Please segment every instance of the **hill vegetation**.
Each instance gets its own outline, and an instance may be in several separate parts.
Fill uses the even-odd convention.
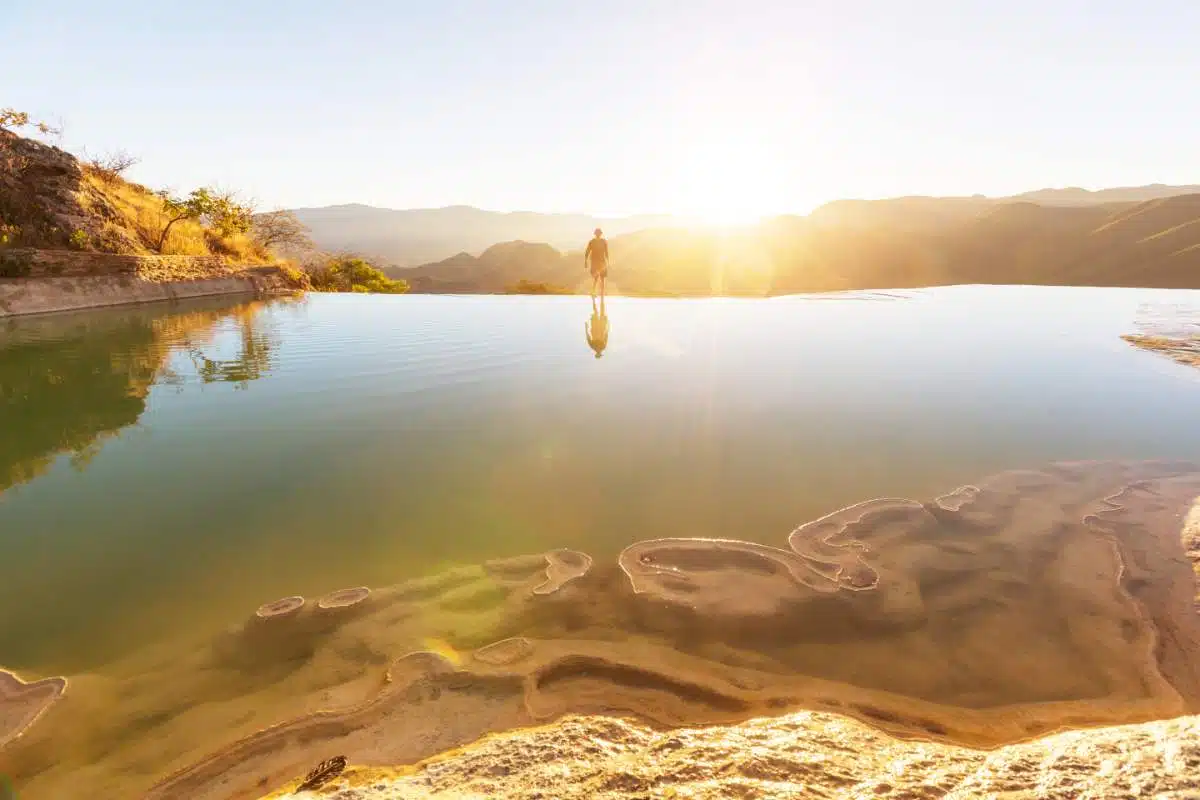
[[[914,287],[965,283],[1133,286],[1200,289],[1200,192],[1136,202],[1052,206],[1023,201],[1000,203],[979,198],[906,198],[878,201],[838,201],[806,217],[784,216],[733,232],[659,228],[611,238],[610,290],[616,293],[694,295],[768,295],[795,292]],[[521,279],[578,289],[586,283],[581,250],[562,252],[546,244],[516,241],[492,246],[476,257],[465,253],[416,268],[386,270],[393,277],[404,277],[417,292],[502,292]]]
[[[405,280],[393,280],[362,258],[351,256],[332,256],[309,267],[307,271],[313,291],[328,292],[375,293],[388,294],[403,294],[409,290],[409,286]]]

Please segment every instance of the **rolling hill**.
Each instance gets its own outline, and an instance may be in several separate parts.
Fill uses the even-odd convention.
[[[1133,203],[1108,202],[1090,205],[1044,205],[1027,201],[981,201],[975,198],[905,198],[900,201],[851,201],[806,217],[779,217],[733,233],[672,228],[649,229],[610,238],[613,262],[610,290],[633,294],[711,295],[764,295],[798,292],[976,283],[1005,283],[1200,288],[1200,192]],[[388,270],[420,292],[498,292],[522,279],[579,289],[589,285],[579,249],[564,252],[546,243],[514,241],[488,247],[478,257],[465,253],[414,268]]]
[[[555,247],[566,248],[588,238],[594,228],[601,227],[611,236],[646,228],[682,224],[670,216],[643,216],[604,218],[580,214],[544,214],[529,212],[500,213],[464,206],[429,209],[398,210],[351,204],[327,207],[291,209],[300,221],[309,228],[314,242],[324,251],[354,251],[392,266],[411,266],[449,257],[460,252],[478,253],[498,242],[517,240],[545,242]]]
[[[690,221],[666,215],[605,218],[582,214],[499,213],[466,206],[426,209],[397,210],[356,204],[292,209],[300,221],[308,227],[318,248],[330,252],[353,251],[391,267],[410,267],[449,259],[461,267],[465,264],[458,254],[481,257],[484,250],[497,243],[518,241],[543,242],[560,250],[581,247],[595,227],[602,227],[610,239],[642,230],[687,227]],[[898,228],[929,232],[941,230],[949,223],[970,221],[992,206],[1024,201],[1044,206],[1116,206],[1199,192],[1200,186],[1155,185],[1091,191],[1077,188],[1044,189],[1000,199],[976,195],[968,197],[903,197],[880,200],[836,200],[813,210],[806,219],[820,225]]]

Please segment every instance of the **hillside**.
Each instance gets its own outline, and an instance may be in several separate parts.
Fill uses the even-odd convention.
[[[1200,288],[1200,193],[1146,201],[1085,206],[1048,206],[1025,201],[1000,203],[958,198],[845,202],[808,217],[780,217],[734,233],[659,228],[612,237],[611,290],[624,293],[696,295],[723,294],[760,295],[796,292],[974,283],[1005,283]],[[498,292],[522,279],[579,288],[588,286],[579,249],[563,253],[545,244],[509,242],[474,256],[464,254],[416,268],[391,270],[422,292]]]
[[[233,204],[226,207],[245,217],[245,225],[222,228],[199,218],[176,219],[163,197],[143,186],[126,180],[114,171],[82,161],[63,150],[0,128],[0,246],[61,249],[129,255],[164,255],[219,256],[244,264],[266,263],[272,259],[266,249],[255,243],[248,233],[249,211]]]
[[[448,258],[459,252],[478,253],[496,242],[519,240],[545,242],[556,248],[567,248],[577,243],[582,232],[586,238],[594,228],[600,227],[613,236],[645,228],[674,224],[672,218],[665,216],[638,216],[618,218],[603,218],[579,214],[544,214],[529,212],[498,213],[465,206],[430,209],[398,210],[351,204],[327,207],[291,209],[298,219],[310,229],[313,240],[321,249],[332,252],[353,251],[393,266],[410,266]]]

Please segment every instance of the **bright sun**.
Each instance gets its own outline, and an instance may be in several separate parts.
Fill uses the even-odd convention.
[[[788,204],[777,183],[772,154],[747,137],[709,134],[698,136],[682,143],[670,159],[675,179],[676,206],[681,214],[709,225],[726,227],[750,224],[772,214],[782,213]]]

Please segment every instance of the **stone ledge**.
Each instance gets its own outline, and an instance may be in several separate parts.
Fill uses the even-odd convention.
[[[220,256],[180,256],[126,255],[80,251],[24,248],[7,248],[0,251],[0,277],[24,279],[92,276],[135,275],[147,281],[166,281],[191,280],[233,275],[246,270],[247,266],[228,263]]]
[[[147,277],[139,272],[124,272],[86,275],[46,277],[0,278],[0,319],[21,315],[51,313],[130,304],[171,301],[196,297],[243,294],[251,296],[260,296],[293,293],[297,290],[283,269],[272,265],[234,270],[196,279],[184,280]]]

